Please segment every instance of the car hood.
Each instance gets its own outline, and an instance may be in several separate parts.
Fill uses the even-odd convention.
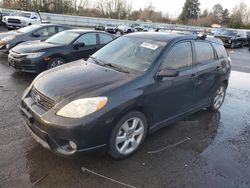
[[[6,32],[0,33],[0,39],[2,39],[6,37],[15,35],[16,36],[20,35],[22,33],[19,33],[15,31],[8,31],[10,32]]]
[[[59,46],[61,45],[53,44],[49,43],[40,41],[38,40],[34,41],[31,41],[22,43],[12,49],[12,51],[16,52],[17,53],[30,53],[39,51],[40,53],[40,51],[44,51],[50,48],[54,48]]]
[[[9,18],[12,19],[18,19],[22,21],[27,21],[31,19],[29,18],[28,18],[21,16],[8,16],[8,20]]]
[[[83,60],[80,60],[52,69],[41,74],[35,82],[33,86],[41,93],[46,96],[52,99],[57,103],[65,99],[72,100],[81,97],[92,97],[104,95],[107,91],[113,88],[121,85],[128,82],[134,78],[132,75],[115,71]]]

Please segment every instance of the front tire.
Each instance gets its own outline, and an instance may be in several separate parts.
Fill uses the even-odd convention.
[[[231,49],[234,49],[235,47],[235,42],[232,42],[230,46]]]
[[[114,128],[112,133],[111,136],[108,147],[108,154],[112,157],[116,159],[122,159],[127,157],[138,151],[145,139],[147,134],[148,127],[147,123],[146,118],[143,114],[137,111],[134,111],[127,114],[121,118]]]
[[[51,69],[59,66],[65,64],[65,60],[59,57],[54,57],[56,58],[52,58],[48,64],[47,67],[47,69]]]
[[[214,96],[210,105],[208,109],[211,111],[218,111],[219,109],[222,105],[224,101],[226,93],[226,86],[223,82],[223,84],[221,84],[219,88],[217,90],[215,96]]]

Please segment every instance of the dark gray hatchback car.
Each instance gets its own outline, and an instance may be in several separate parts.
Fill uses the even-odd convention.
[[[91,56],[87,61],[81,60],[46,71],[38,76],[24,93],[22,97],[21,112],[29,130],[37,141],[53,152],[69,156],[94,150],[105,150],[113,157],[119,159],[129,156],[139,149],[147,135],[172,122],[205,108],[214,111],[218,110],[223,103],[226,94],[231,68],[231,61],[220,39],[206,39],[202,37],[160,33],[135,33],[118,38],[105,46]]]

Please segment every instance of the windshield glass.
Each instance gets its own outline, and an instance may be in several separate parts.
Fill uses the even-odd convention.
[[[237,33],[237,31],[233,30],[226,30],[221,33],[222,35],[235,36]]]
[[[15,16],[19,16],[23,17],[30,18],[31,14],[29,13],[20,12],[16,14],[15,15]]]
[[[62,45],[67,45],[74,41],[80,34],[72,31],[64,31],[59,33],[55,35],[54,35],[46,40],[45,42],[50,43]]]
[[[36,24],[37,25],[33,25],[27,26],[17,30],[19,32],[24,33],[31,32],[41,27],[40,25]]]
[[[147,70],[154,62],[165,46],[167,42],[148,40],[150,39],[145,39],[133,37],[124,36],[115,40],[104,47],[91,56],[101,62],[108,63],[114,65],[119,66],[133,72],[143,72]]]

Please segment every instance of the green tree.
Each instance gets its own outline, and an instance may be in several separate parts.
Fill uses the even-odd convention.
[[[222,5],[220,4],[215,4],[212,9],[211,14],[217,19],[217,23],[220,24],[221,24],[222,20],[223,10],[224,12]]]
[[[190,19],[197,19],[200,12],[200,8],[199,7],[200,5],[199,0],[186,0],[186,1],[183,8],[182,13],[181,13],[179,18],[185,23]]]
[[[203,18],[208,16],[209,14],[209,13],[208,9],[205,9],[200,16],[201,17]]]
[[[223,13],[222,14],[222,19],[221,24],[226,25],[229,23],[230,18],[229,17],[229,13],[228,9],[224,9]]]

